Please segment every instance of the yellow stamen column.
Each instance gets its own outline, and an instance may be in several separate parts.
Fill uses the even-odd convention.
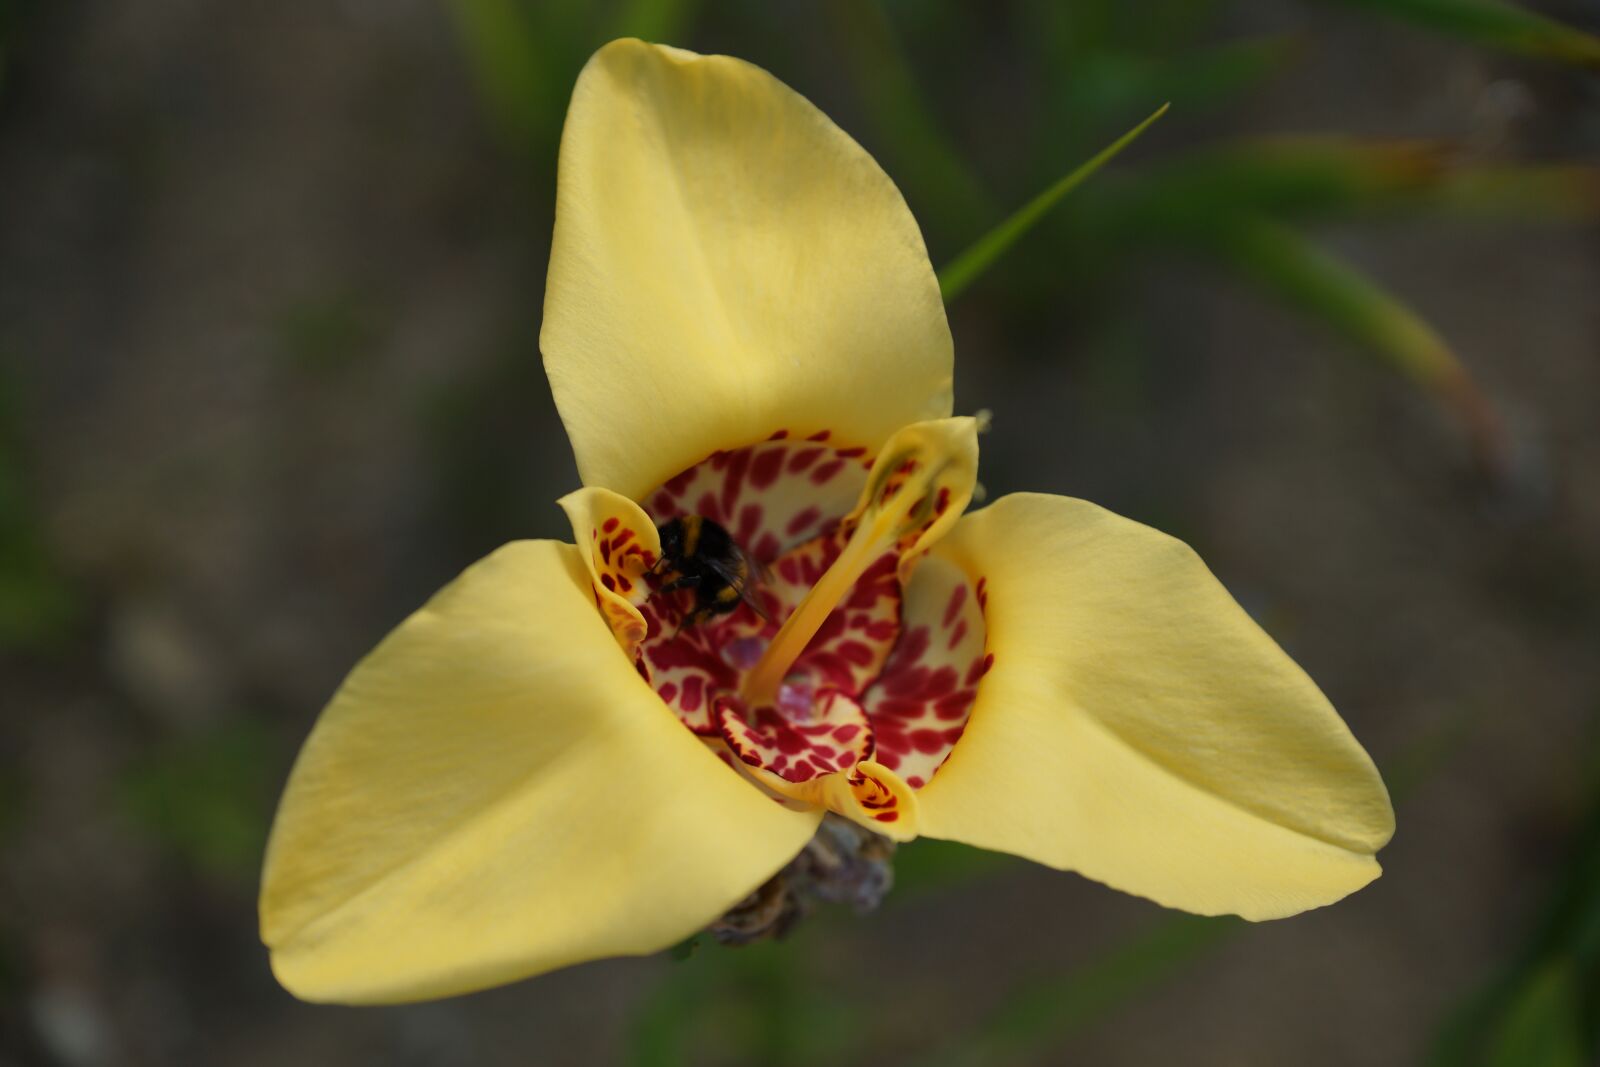
[[[969,502],[976,476],[978,419],[959,417],[915,424],[900,431],[881,449],[860,502],[846,524],[854,530],[842,552],[785,622],[745,681],[740,695],[750,707],[773,703],[785,676],[836,606],[875,561],[898,545],[903,549],[901,572],[956,520]]]

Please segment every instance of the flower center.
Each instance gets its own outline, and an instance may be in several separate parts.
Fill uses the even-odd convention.
[[[722,530],[752,564],[743,599],[728,597],[713,610],[699,584],[682,584],[666,538],[662,563],[645,577],[651,592],[638,606],[647,630],[638,648],[638,669],[683,722],[733,764],[741,765],[778,790],[835,775],[851,780],[855,805],[881,823],[895,819],[894,787],[857,768],[868,761],[897,773],[912,790],[927,783],[961,734],[986,665],[981,598],[958,569],[931,559],[918,565],[915,582],[902,581],[918,537],[951,503],[937,464],[917,455],[873,466],[862,449],[835,446],[824,434],[797,441],[784,436],[744,449],[715,455],[669,481],[643,503],[657,527],[695,517]]]

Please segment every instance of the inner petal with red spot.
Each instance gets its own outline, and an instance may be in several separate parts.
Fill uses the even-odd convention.
[[[741,449],[717,452],[645,496],[641,503],[657,524],[696,513],[725,527],[746,551],[768,564],[789,548],[831,528],[856,505],[873,461],[865,448],[836,442],[827,430],[797,440],[781,429],[768,441]]]
[[[755,446],[714,454],[646,496],[643,510],[655,524],[695,514],[724,526],[752,561],[746,599],[731,611],[686,623],[699,604],[695,588],[668,589],[654,570],[643,573],[643,598],[631,599],[646,632],[636,646],[637,669],[686,725],[776,796],[828,807],[891,836],[914,835],[915,790],[933,778],[964,726],[986,663],[981,600],[958,569],[921,558],[929,542],[952,523],[971,497],[976,451],[969,420],[954,419],[907,428],[874,457],[820,433],[804,438],[781,433]]]
[[[961,569],[941,559],[932,557],[920,561],[906,586],[899,641],[884,668],[862,698],[863,707],[874,725],[877,761],[900,775],[915,790],[930,781],[964,731],[980,682],[994,661],[985,647],[982,582],[974,589]]]
[[[747,765],[764,768],[789,783],[805,782],[821,774],[829,774],[847,770],[872,754],[873,738],[870,724],[860,705],[845,694],[828,690],[819,695],[807,694],[806,701],[749,709],[733,694],[717,697],[718,728],[733,754]]]

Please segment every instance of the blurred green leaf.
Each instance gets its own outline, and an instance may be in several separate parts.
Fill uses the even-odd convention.
[[[1424,211],[1492,218],[1587,220],[1600,215],[1600,168],[1577,166],[1480,166],[1464,162],[1460,146],[1440,140],[1383,140],[1335,136],[1255,138],[1205,149],[1124,180],[1097,199],[1098,224],[1108,235],[1121,232],[1146,240],[1181,239],[1196,226],[1208,229],[1222,216],[1241,212],[1284,220],[1333,219],[1375,214],[1416,216]]]
[[[678,1067],[689,1063],[689,1033],[705,1002],[714,965],[700,965],[709,953],[696,952],[681,957],[682,966],[676,966],[663,976],[634,1013],[628,1040],[628,1062],[631,1067]]]
[[[700,0],[624,0],[603,36],[604,40],[630,36],[653,42],[676,44],[687,34],[700,8]]]
[[[488,532],[491,540],[537,531],[548,518],[534,498],[514,487],[518,471],[505,461],[506,442],[523,432],[528,416],[527,398],[547,389],[534,330],[508,336],[502,345],[474,361],[475,372],[435,386],[419,395],[417,417],[434,467],[432,480],[439,497],[439,510],[454,534],[475,539]]]
[[[1591,1062],[1585,1052],[1580,1020],[1579,990],[1573,968],[1556,960],[1535,973],[1509,1006],[1485,1062],[1487,1067],[1584,1067]]]
[[[24,789],[23,782],[18,772],[9,768],[0,766],[0,842],[4,841],[20,822],[23,809]]]
[[[1186,964],[1200,957],[1245,926],[1241,920],[1170,913],[1153,923],[1143,934],[1064,976],[1043,976],[1020,985],[1008,999],[1004,1008],[977,1031],[944,1047],[923,1062],[943,1067],[1013,1063],[1052,1046],[1181,970]]]
[[[885,156],[926,227],[947,228],[992,215],[991,200],[924,103],[914,75],[882,6],[870,0],[831,0],[826,7],[836,27],[840,48],[876,131],[887,141]]]
[[[552,103],[534,61],[537,51],[533,30],[522,6],[515,0],[454,0],[452,6],[458,31],[485,104],[502,131],[511,141],[532,142],[539,139],[547,127]]]
[[[518,153],[542,162],[554,153],[574,80],[591,53],[610,40],[621,37],[636,37],[655,42],[675,43],[692,29],[701,0],[620,0],[614,3],[589,3],[582,0],[450,0],[458,37],[488,116],[504,142]]]
[[[337,373],[362,363],[375,353],[381,339],[380,314],[369,299],[355,291],[338,290],[297,302],[285,310],[278,323],[280,342],[291,363],[300,370],[315,374]]]
[[[485,106],[505,142],[516,151],[536,156],[555,145],[571,86],[592,36],[587,29],[588,6],[568,0],[531,4],[516,0],[451,0],[457,30]]]
[[[1197,225],[1209,229],[1221,217],[1243,212],[1274,217],[1323,217],[1349,214],[1376,201],[1424,188],[1443,170],[1445,149],[1434,141],[1377,141],[1338,137],[1282,137],[1248,140],[1206,148],[1123,181],[1112,197],[1106,224],[1110,230],[1122,229],[1155,239],[1184,235]]]
[[[1136,5],[1114,0],[1027,0],[1016,7],[1023,82],[1022,106],[1026,112],[1038,112],[1019,141],[1027,148],[1033,186],[1061,173],[1120,131],[1127,115],[1158,100],[1180,100],[1190,120],[1256,85],[1291,60],[1296,42],[1285,36],[1217,42],[1235,20],[1220,0],[1154,0]]]
[[[1487,471],[1501,473],[1508,463],[1508,446],[1499,414],[1448,345],[1426,321],[1363,274],[1294,231],[1260,219],[1236,218],[1223,220],[1211,230],[1212,246],[1240,271],[1290,305],[1362,345],[1408,379],[1430,392],[1454,414],[1469,436],[1478,464]]]
[[[1168,110],[1168,105],[1164,104],[1146,119],[1088,161],[1062,178],[982,237],[938,273],[942,297],[948,303],[962,292],[1044,217],[1054,206],[1116,156]]]
[[[841,1049],[850,1047],[860,1027],[859,1008],[842,1000],[830,984],[812,980],[810,955],[801,940],[748,946],[728,953],[734,987],[743,992],[748,1013],[748,1042],[740,1061],[777,1067],[805,1067],[826,1061]]]
[[[1453,353],[1431,326],[1364,275],[1292,230],[1259,219],[1233,218],[1216,226],[1216,244],[1246,273],[1304,311],[1383,355],[1391,365],[1419,384],[1430,387],[1463,374]]]
[[[866,1021],[862,1006],[842,999],[831,982],[818,980],[803,937],[779,943],[767,942],[736,948],[707,944],[690,958],[670,968],[638,1011],[629,1038],[628,1063],[633,1067],[676,1067],[714,1059],[718,1062],[755,1063],[777,1067],[796,1067],[831,1061],[856,1043]]]
[[[1466,999],[1440,1029],[1428,1061],[1434,1067],[1559,1067],[1593,1063],[1600,1052],[1600,757],[1588,759],[1590,790],[1587,810],[1572,841],[1543,914],[1513,959],[1481,989]]]
[[[17,31],[19,4],[19,0],[0,0],[0,92],[4,89],[9,70],[11,56]]]
[[[1289,65],[1303,48],[1303,41],[1285,34],[1230,42],[1205,49],[1188,49],[1157,67],[1159,77],[1151,87],[1156,96],[1183,100],[1185,113],[1230,101],[1247,90],[1253,89]]]
[[[1464,169],[1449,173],[1427,191],[1416,206],[1486,219],[1545,220],[1555,222],[1588,222],[1600,217],[1600,168],[1580,165],[1548,165],[1540,166],[1500,166]]]
[[[1593,67],[1600,66],[1600,38],[1523,8],[1500,0],[1330,0],[1348,7],[1372,11],[1408,21],[1462,39],[1512,52]]]
[[[117,793],[121,809],[137,827],[199,868],[215,875],[245,881],[253,879],[262,856],[273,797],[273,769],[281,765],[277,743],[261,725],[247,720],[204,736],[154,747],[122,775]]]
[[[1451,758],[1462,750],[1483,721],[1499,710],[1488,702],[1461,706],[1438,727],[1384,761],[1382,772],[1393,802],[1398,805],[1447,766]]]
[[[920,838],[896,849],[894,860],[894,890],[885,900],[885,906],[895,906],[909,897],[926,891],[946,889],[1017,867],[1024,862],[1013,857],[952,842]]]
[[[19,420],[20,402],[15,379],[0,367],[0,649],[39,651],[54,647],[64,640],[81,617],[81,606],[75,590],[59,570],[51,556],[34,505],[27,474]]]

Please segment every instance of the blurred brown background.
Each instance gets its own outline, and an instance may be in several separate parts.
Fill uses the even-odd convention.
[[[0,1065],[752,1063],[1341,1064],[1594,1062],[1600,884],[1593,726],[1600,698],[1600,184],[1600,50],[1547,47],[1450,17],[1452,3],[730,4],[379,0],[8,2],[0,13]],[[1400,821],[1380,882],[1333,908],[1265,926],[1187,922],[1073,876],[921,843],[903,851],[902,889],[873,917],[822,916],[781,947],[594,964],[466,999],[394,1010],[306,1007],[277,988],[255,935],[254,882],[271,809],[295,749],[345,670],[390,627],[469,562],[513,537],[566,535],[554,499],[577,483],[536,352],[559,125],[573,77],[592,48],[623,32],[739,55],[775,72],[837,118],[899,181],[940,266],[1027,198],[1169,98],[1172,114],[951,306],[959,410],[993,409],[982,477],[992,496],[1024,488],[1086,497],[1185,537],[1327,691],[1390,777]],[[1407,343],[1384,325],[1401,301],[1433,326],[1505,428],[1474,439],[1451,386],[1404,369]],[[1242,247],[1193,220],[1265,223],[1305,244]],[[1299,254],[1331,256],[1372,288],[1345,298]],[[1600,30],[1600,7],[1544,8],[1576,29]],[[1320,148],[1259,137],[1327,134]]]

